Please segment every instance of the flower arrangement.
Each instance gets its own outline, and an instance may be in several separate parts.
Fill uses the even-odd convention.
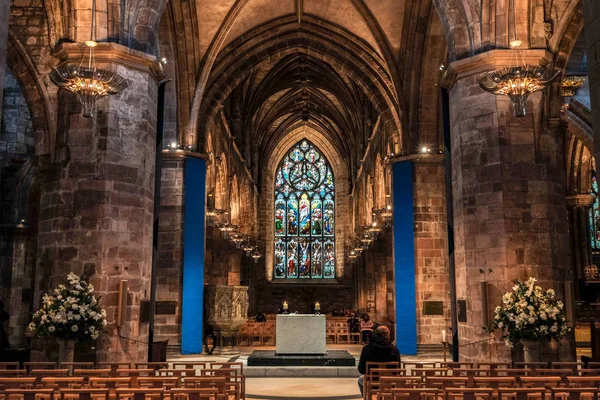
[[[539,286],[535,285],[537,279],[529,278],[526,283],[515,279],[513,289],[502,296],[502,305],[495,308],[493,321],[488,330],[492,331],[498,329],[502,329],[504,341],[511,348],[518,340],[561,339],[569,330],[566,324],[566,316],[563,303],[557,300],[553,289],[544,290]]]
[[[99,299],[95,297],[93,285],[89,284],[73,273],[69,273],[66,284],[61,284],[50,294],[44,294],[42,307],[33,316],[32,322],[28,325],[35,337],[47,337],[52,336],[64,340],[78,341],[93,340],[98,338],[106,325],[106,311],[99,305]]]

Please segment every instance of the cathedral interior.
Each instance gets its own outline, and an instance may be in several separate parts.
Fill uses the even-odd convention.
[[[404,339],[416,352],[439,347],[446,330],[460,348],[460,359],[477,360],[506,351],[485,341],[490,335],[481,328],[513,280],[534,277],[564,300],[573,332],[560,349],[566,360],[581,355],[600,357],[600,208],[595,160],[600,146],[600,8],[595,0],[138,0],[0,0],[0,298],[10,316],[6,330],[11,347],[44,350],[27,336],[27,327],[43,296],[72,272],[93,283],[107,312],[106,338],[95,349],[97,360],[146,360],[148,341],[168,340],[170,352],[185,349],[186,325],[195,315],[199,326],[236,324],[259,313],[276,314],[285,301],[293,312],[309,313],[316,301],[327,314],[337,310],[356,310],[401,332],[415,332]],[[55,67],[87,59],[85,41],[95,39],[94,63],[125,78],[128,86],[121,93],[97,98],[90,118],[82,114],[82,98],[56,86],[50,76]],[[510,97],[485,92],[478,81],[482,74],[519,64],[537,65],[559,72],[559,77],[527,97],[519,116]],[[127,280],[126,321],[116,329],[121,281]]]

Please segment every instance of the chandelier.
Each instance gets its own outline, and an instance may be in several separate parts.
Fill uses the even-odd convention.
[[[115,72],[110,71],[97,68],[95,64],[94,49],[98,43],[94,40],[95,32],[95,0],[92,0],[92,19],[90,40],[85,42],[88,48],[86,53],[78,66],[70,63],[55,67],[49,75],[50,79],[59,87],[71,92],[77,94],[82,105],[82,114],[84,118],[92,118],[95,103],[97,99],[104,96],[117,94],[124,90],[128,85],[127,80]]]
[[[561,95],[564,97],[573,97],[576,93],[578,88],[582,86],[585,80],[585,76],[577,76],[573,75],[571,76],[567,76],[562,78]]]
[[[255,263],[258,263],[259,259],[263,256],[262,255],[258,250],[259,249],[255,249],[251,254],[251,256],[254,260]]]
[[[480,87],[484,90],[494,94],[508,96],[514,108],[514,115],[517,117],[525,116],[526,112],[525,107],[527,99],[531,93],[542,90],[551,84],[560,75],[560,71],[542,66],[520,65],[518,60],[520,53],[518,49],[522,43],[517,34],[517,24],[514,0],[511,0],[509,6],[512,9],[514,32],[513,40],[510,41],[510,47],[516,50],[515,59],[515,66],[506,68],[483,74],[479,81]]]
[[[525,105],[528,98],[531,93],[541,90],[550,85],[559,75],[560,71],[554,70],[541,66],[535,66],[525,65],[500,69],[489,73],[485,73],[479,82],[481,88],[497,95],[503,95],[508,96],[514,108],[515,116],[520,117],[526,115]]]
[[[245,242],[241,247],[244,252],[245,250],[246,256],[251,256],[251,252],[253,251],[255,247],[249,242]]]

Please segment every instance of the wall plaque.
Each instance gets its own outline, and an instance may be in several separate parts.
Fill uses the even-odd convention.
[[[443,305],[443,301],[424,301],[423,304],[423,315],[443,315],[444,313]]]
[[[457,307],[458,313],[457,317],[459,323],[460,322],[466,323],[467,321],[467,305],[466,300],[457,300]]]
[[[172,315],[176,314],[176,308],[177,302],[175,301],[157,301],[156,303],[155,314],[160,315]]]
[[[142,300],[140,303],[140,318],[139,322],[142,323],[148,323],[149,321],[150,302],[146,300]]]

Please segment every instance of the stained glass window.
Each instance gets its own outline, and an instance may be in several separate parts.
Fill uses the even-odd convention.
[[[590,226],[591,248],[594,250],[600,250],[600,201],[598,195],[598,185],[597,178],[595,173],[593,173],[592,178],[592,185],[591,189],[592,193],[595,197],[594,202],[590,210]]]
[[[335,278],[335,213],[334,178],[330,165],[322,153],[310,142],[302,140],[289,151],[279,165],[275,176],[274,223],[275,228],[274,259],[275,278]]]

